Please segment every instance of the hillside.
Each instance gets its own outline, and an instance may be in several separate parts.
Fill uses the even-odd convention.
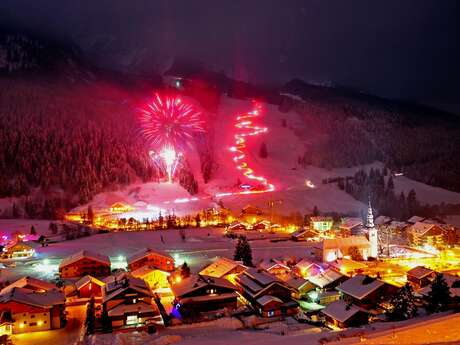
[[[221,201],[227,206],[237,209],[250,202],[266,209],[268,199],[284,200],[278,208],[282,213],[309,212],[316,206],[325,211],[358,213],[364,205],[332,184],[322,185],[323,179],[354,173],[363,165],[379,161],[394,171],[405,173],[405,177],[395,181],[396,191],[407,193],[413,188],[422,203],[460,203],[459,194],[429,186],[451,187],[459,192],[460,165],[452,157],[458,156],[460,145],[459,125],[452,115],[421,107],[391,102],[345,89],[309,85],[299,81],[290,82],[281,90],[256,86],[232,80],[221,74],[207,71],[203,66],[189,68],[177,63],[166,73],[166,77],[181,75],[186,81],[183,94],[201,103],[206,120],[206,133],[196,137],[183,168],[178,173],[180,186],[170,187],[156,184],[161,174],[151,163],[146,145],[139,131],[137,110],[154,91],[162,87],[156,75],[130,76],[97,69],[88,64],[75,48],[22,35],[7,34],[0,37],[0,170],[0,217],[59,218],[69,209],[92,202],[96,207],[105,207],[116,199],[157,204],[179,200],[174,207],[177,212],[192,207],[183,200],[194,198],[201,200],[191,208],[207,207]],[[251,98],[262,100],[262,115],[254,121],[259,125],[267,127],[269,131],[247,141],[247,161],[257,174],[265,176],[277,188],[273,194],[235,195],[219,197],[222,193],[234,192],[247,182],[235,166],[229,148],[234,145],[235,121],[237,115],[251,110]],[[267,152],[266,159],[260,153],[262,144]]]

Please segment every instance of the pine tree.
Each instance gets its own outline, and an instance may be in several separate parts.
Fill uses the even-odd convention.
[[[416,193],[412,188],[408,194],[406,199],[407,207],[409,215],[410,216],[416,215],[419,210],[420,206],[417,200]]]
[[[191,273],[190,267],[189,267],[185,261],[184,262],[181,267],[180,272],[181,277],[184,279],[190,277]]]
[[[415,303],[415,298],[413,294],[413,290],[410,284],[404,285],[397,294],[393,296],[390,302],[391,308],[388,315],[391,320],[397,321],[406,320],[412,318],[417,315],[417,307]]]
[[[244,236],[240,236],[237,243],[235,248],[234,259],[236,261],[242,261],[244,265],[249,266],[253,266],[252,259],[252,250],[248,241],[246,237]]]
[[[450,291],[449,287],[442,274],[438,273],[435,278],[431,285],[431,289],[428,295],[427,300],[428,303],[426,307],[427,311],[431,313],[435,313],[444,311],[448,309],[448,305],[450,301]]]
[[[268,157],[268,155],[267,146],[265,142],[262,142],[259,152],[259,157],[264,159]]]
[[[387,191],[393,191],[394,189],[394,182],[392,176],[390,176],[389,180],[388,178],[387,187]]]
[[[86,327],[86,333],[89,334],[93,334],[95,329],[96,320],[95,311],[95,301],[93,295],[88,303],[86,321],[85,320]]]
[[[318,207],[315,205],[312,212],[313,216],[319,216],[320,213]]]
[[[87,218],[90,225],[91,223],[91,226],[94,222],[94,213],[93,209],[91,205],[89,205],[87,211]]]
[[[30,229],[30,234],[32,235],[36,235],[37,233],[35,228],[33,224]]]

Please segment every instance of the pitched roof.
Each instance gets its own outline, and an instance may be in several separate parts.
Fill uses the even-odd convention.
[[[272,283],[278,281],[279,283],[279,279],[275,276],[265,271],[259,269],[253,268],[248,268],[250,269],[246,270],[244,274],[248,276],[254,281],[255,281],[260,285],[265,287],[266,286]]]
[[[144,248],[127,258],[127,263],[130,264],[152,254],[164,257],[173,261],[175,260],[168,254],[162,251],[154,250],[150,248]]]
[[[32,286],[36,288],[37,289],[46,290],[44,291],[54,290],[58,290],[57,286],[54,284],[28,276],[26,276],[17,280],[4,288],[0,291],[0,295],[8,292],[12,289],[17,287],[18,288],[24,288],[27,286]]]
[[[359,248],[366,247],[370,247],[370,242],[366,237],[362,236],[349,236],[351,237],[341,238],[329,239],[325,239],[321,242],[320,246],[323,250],[326,249],[338,249],[347,248],[355,246]]]
[[[60,264],[59,267],[60,268],[67,266],[80,260],[86,258],[106,264],[110,266],[111,262],[108,256],[92,252],[86,250],[82,250],[74,254],[63,259]]]
[[[427,218],[417,216],[413,216],[411,217],[406,221],[409,223],[414,223],[423,221],[423,220]]]
[[[105,284],[106,283],[90,275],[87,275],[75,282],[75,285],[78,290],[82,288],[84,286],[89,283],[94,283],[100,286],[104,286]]]
[[[460,299],[460,286],[458,287],[452,287],[453,284],[458,281],[460,285],[460,277],[446,273],[442,273],[442,275],[448,286],[450,290],[451,296],[452,297],[459,297]],[[421,295],[424,296],[428,296],[428,295],[431,290],[431,285],[428,285],[423,288],[416,291],[416,293]]]
[[[342,300],[338,300],[331,303],[326,306],[321,312],[323,314],[330,317],[335,320],[341,322],[345,322],[353,316],[359,312],[362,312],[363,310],[355,305],[351,304],[351,305],[346,302]]]
[[[284,302],[278,298],[274,296],[269,295],[265,295],[255,300],[262,306],[267,304],[271,302],[277,302],[282,304]]]
[[[198,273],[201,275],[203,275],[220,278],[224,276],[235,269],[239,267],[243,269],[248,268],[239,262],[223,257],[221,257]]]
[[[358,226],[362,226],[363,224],[363,222],[361,218],[347,217],[346,218],[342,218],[340,226],[341,228],[350,229],[351,229]]]
[[[296,290],[298,290],[305,285],[312,282],[309,282],[311,281],[305,279],[296,277],[292,277],[292,278],[286,281],[286,284]]]
[[[333,218],[332,217],[324,216],[313,216],[315,217],[310,217],[311,222],[333,222]]]
[[[406,272],[408,273],[405,274],[415,277],[417,279],[421,279],[433,273],[434,271],[423,266],[417,266]]]
[[[364,298],[374,291],[386,284],[384,282],[377,279],[371,278],[365,275],[358,274],[339,285],[336,289],[348,295],[360,300]]]
[[[424,235],[434,227],[436,226],[436,224],[419,222],[417,222],[410,227],[411,231],[411,232],[415,233],[419,236],[423,236]]]
[[[103,303],[115,297],[127,289],[131,289],[143,294],[147,296],[152,296],[150,289],[145,281],[141,279],[133,277],[130,273],[122,272],[119,274],[114,276],[110,276],[104,280],[106,283],[102,290],[103,298]]]
[[[229,289],[235,290],[237,288],[226,279],[195,274],[179,282],[172,285],[171,289],[175,297],[183,296],[189,293],[202,288],[206,286],[216,286]]]
[[[393,218],[386,216],[381,215],[377,217],[374,222],[375,225],[381,225],[389,223],[393,220],[391,219]]]
[[[332,283],[345,276],[344,275],[337,271],[332,269],[328,269],[323,272],[319,274],[312,276],[310,276],[306,279],[309,281],[313,284],[321,288],[323,288]]]
[[[275,259],[272,259],[268,260],[264,260],[259,263],[259,267],[265,270],[269,271],[272,269],[276,268],[280,268],[288,270],[290,270],[290,268],[280,260]]]
[[[154,271],[161,272],[167,276],[171,275],[170,274],[169,272],[161,270],[155,267],[151,266],[144,265],[130,272],[135,277],[139,278],[143,277],[148,274]]]
[[[65,303],[65,298],[63,293],[58,291],[39,292],[21,288],[15,287],[6,293],[1,295],[0,296],[0,303],[6,303],[10,301],[16,301],[16,302],[43,308],[50,308],[55,305],[60,305]]]
[[[120,304],[112,309],[108,310],[108,315],[112,317],[113,316],[120,316],[124,315],[128,313],[147,313],[158,312],[158,311],[154,305],[152,304],[139,301],[138,303],[132,304]]]

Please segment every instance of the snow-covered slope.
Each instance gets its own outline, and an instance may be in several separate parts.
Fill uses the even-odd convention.
[[[199,178],[199,195],[191,196],[179,185],[149,183],[132,185],[117,192],[103,193],[96,196],[91,203],[94,207],[105,208],[118,201],[137,206],[138,210],[147,210],[151,213],[172,212],[179,214],[193,213],[202,208],[213,206],[220,200],[225,206],[237,211],[249,203],[267,210],[270,199],[282,201],[276,208],[279,213],[287,214],[297,211],[303,213],[310,212],[315,205],[322,211],[333,211],[345,213],[358,213],[366,207],[333,184],[322,184],[322,179],[340,176],[349,176],[359,169],[382,168],[383,164],[377,163],[351,168],[341,168],[328,170],[312,166],[302,167],[297,162],[298,157],[304,153],[310,139],[302,136],[304,125],[296,112],[281,113],[276,106],[264,104],[260,116],[254,119],[254,125],[268,128],[268,132],[247,138],[246,160],[256,175],[263,176],[275,185],[275,191],[267,193],[244,195],[215,196],[220,194],[239,190],[238,183],[250,183],[236,167],[230,147],[234,146],[235,122],[238,115],[251,109],[252,105],[250,101],[238,100],[223,96],[214,124],[214,146],[217,169],[211,181],[206,184]],[[460,203],[460,194],[419,183],[403,176],[394,177],[395,192],[415,190],[420,201],[424,203]],[[189,161],[193,162],[195,175],[198,175],[197,163],[200,159],[192,149],[188,154]],[[262,141],[267,144],[268,158],[260,158],[259,152]],[[147,213],[131,214],[140,218]]]

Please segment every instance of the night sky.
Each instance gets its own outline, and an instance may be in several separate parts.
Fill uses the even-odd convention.
[[[314,82],[340,84],[389,98],[412,99],[422,103],[431,104],[460,113],[460,89],[458,85],[460,74],[459,14],[460,0],[389,0],[373,1],[368,0],[254,1],[201,1],[139,0],[123,1],[111,0],[95,1],[29,0],[0,0],[0,17],[4,26],[31,30],[37,33],[69,38],[97,63],[106,67],[141,72],[164,69],[176,57],[199,60],[212,68],[240,79],[258,83],[284,83],[295,77]]]

